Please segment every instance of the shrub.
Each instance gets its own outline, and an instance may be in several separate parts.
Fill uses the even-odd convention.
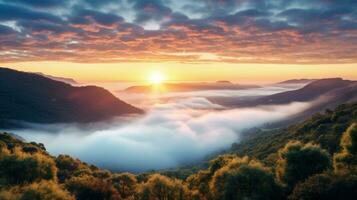
[[[237,158],[232,160],[227,165],[216,171],[211,181],[210,186],[214,199],[220,200],[241,199],[280,199],[282,194],[280,188],[274,179],[274,175],[258,161],[250,160],[246,157],[244,158]]]
[[[334,167],[336,172],[343,173],[351,173],[349,172],[356,174],[357,172],[357,123],[353,123],[347,130],[343,135],[341,140],[341,144],[342,150],[340,153],[336,153],[334,156]]]
[[[111,181],[113,185],[117,190],[122,199],[134,199],[135,194],[137,189],[137,181],[136,177],[132,174],[128,173],[124,173],[120,174],[115,174],[111,179]]]
[[[168,199],[173,200],[179,200],[190,199],[189,197],[189,193],[185,185],[180,180],[167,178],[168,177],[157,174],[154,174],[149,177],[148,181],[141,185],[140,190],[139,198],[142,200],[164,200]]]
[[[109,182],[92,176],[86,175],[85,176],[77,177],[73,177],[70,179],[66,181],[65,186],[72,194],[74,194],[77,200],[115,200],[120,199],[119,195],[116,189]]]
[[[353,176],[346,175],[340,176],[342,175],[324,174],[319,174],[313,176],[309,178],[304,182],[297,185],[294,189],[292,193],[289,197],[290,200],[313,200],[317,199],[332,200],[342,199],[347,200],[352,200],[356,199],[357,195],[357,177],[352,175]]]
[[[297,182],[303,181],[310,176],[316,174],[321,173],[331,167],[331,162],[329,154],[324,150],[323,150],[317,145],[308,144],[304,145],[300,142],[296,141],[291,141],[283,148],[279,152],[278,164],[276,170],[278,179],[283,183],[287,184],[288,189],[292,189]]]
[[[4,185],[15,185],[19,184],[30,183],[44,179],[45,180],[56,180],[57,169],[54,162],[52,158],[46,156],[39,153],[33,154],[22,153],[19,149],[15,149],[13,153],[2,153],[0,156],[0,177],[2,177]]]

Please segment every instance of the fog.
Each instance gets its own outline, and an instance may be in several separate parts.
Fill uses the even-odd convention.
[[[199,161],[209,154],[229,148],[232,143],[239,141],[241,132],[246,129],[277,121],[307,109],[310,104],[298,102],[286,105],[268,106],[238,109],[227,109],[219,105],[212,103],[200,95],[188,95],[182,94],[176,98],[165,98],[161,102],[159,98],[146,107],[146,115],[118,118],[109,122],[103,122],[83,125],[77,124],[34,125],[29,129],[13,131],[28,141],[34,141],[44,143],[48,151],[54,155],[63,154],[68,154],[94,165],[112,170],[138,172],[149,170],[155,170],[168,168]],[[248,97],[252,92],[245,91]],[[267,91],[260,89],[266,95]],[[211,90],[205,94],[212,94]],[[275,93],[275,89],[269,93]]]

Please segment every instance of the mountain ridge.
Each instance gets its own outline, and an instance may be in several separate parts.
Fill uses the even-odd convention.
[[[75,87],[63,82],[57,81],[51,79],[37,74],[18,71],[6,68],[0,68],[0,126],[19,124],[15,121],[21,121],[33,123],[55,123],[78,122],[89,122],[105,120],[116,116],[120,116],[126,114],[139,114],[144,112],[140,109],[135,107],[117,98],[107,90],[96,86],[91,86]]]

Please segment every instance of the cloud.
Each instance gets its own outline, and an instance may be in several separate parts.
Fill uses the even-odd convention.
[[[12,37],[6,37],[0,41],[1,50],[0,55],[0,62],[7,62],[49,60],[62,60],[76,62],[150,62],[157,61],[198,62],[264,63],[308,63],[312,64],[333,63],[356,63],[357,38],[355,33],[357,29],[357,7],[355,1],[328,1],[322,0],[312,1],[304,0],[300,1],[270,0],[241,0],[173,1],[151,0],[147,1],[131,0],[116,1],[112,0],[98,1],[94,0],[56,1],[46,1],[0,0],[0,23],[17,31]],[[206,59],[196,53],[203,53],[213,55],[214,59]],[[16,56],[8,56],[9,53]]]
[[[203,98],[197,97],[191,98],[189,97],[157,104],[150,108],[145,116],[132,119],[119,119],[111,122],[86,125],[65,124],[53,125],[37,125],[27,130],[16,130],[16,134],[28,140],[44,143],[48,151],[55,155],[62,154],[68,154],[81,159],[89,163],[113,170],[138,172],[155,169],[163,169],[196,162],[211,154],[228,148],[234,142],[238,141],[243,130],[279,120],[299,112],[309,107],[310,103],[294,103],[286,105],[271,106],[243,109],[222,110],[221,106],[212,103]]]
[[[35,7],[46,8],[62,6],[66,5],[68,2],[68,0],[60,0],[62,1],[54,0],[19,0],[3,0],[4,2],[11,3],[22,4]]]

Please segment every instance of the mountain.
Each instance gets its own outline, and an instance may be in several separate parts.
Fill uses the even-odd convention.
[[[289,80],[283,81],[276,84],[307,84],[317,80],[318,79],[291,79]]]
[[[78,84],[78,82],[71,78],[67,78],[54,76],[45,74],[40,72],[38,72],[34,73],[51,79],[54,80],[66,83],[73,85]]]
[[[17,71],[5,68],[0,68],[0,127],[9,126],[15,126],[17,121],[31,122],[36,123],[55,123],[78,122],[90,122],[103,120],[126,114],[131,114],[142,113],[143,111],[120,100],[106,90],[102,88],[94,86],[75,87],[65,83],[53,80],[37,74]]]
[[[250,85],[234,84],[228,81],[218,81],[214,83],[199,82],[201,83],[166,83],[159,85],[146,85],[127,87],[129,88],[125,89],[126,92],[145,93],[160,90],[164,91],[177,92],[191,91],[208,90],[238,90],[245,89],[258,88],[261,86],[254,85]]]
[[[258,96],[246,99],[247,100],[231,98],[229,99],[226,98],[222,99],[218,98],[214,98],[208,99],[215,103],[230,107],[253,107],[261,105],[270,105],[287,104],[293,102],[305,102],[314,100],[324,95],[330,99],[334,97],[337,98],[343,94],[347,92],[348,93],[355,88],[357,89],[357,81],[344,80],[340,78],[330,78],[328,79],[322,79],[314,81],[299,89],[295,90],[288,91],[266,96]],[[349,96],[352,98],[354,96],[353,94]]]

